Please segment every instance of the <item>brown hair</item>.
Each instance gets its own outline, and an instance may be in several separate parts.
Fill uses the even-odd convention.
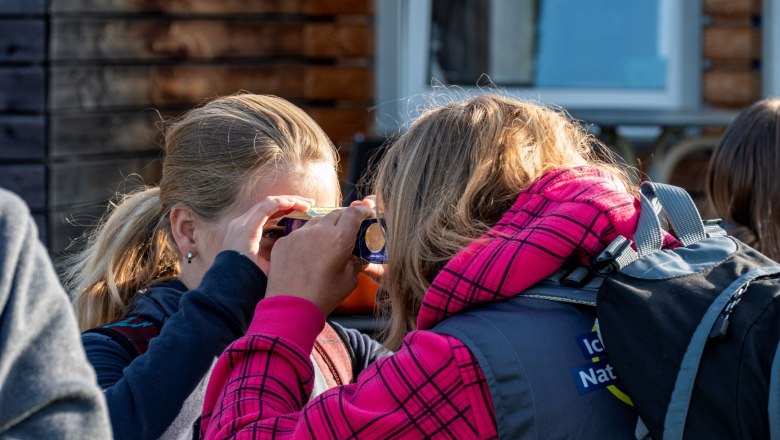
[[[597,153],[605,148],[578,124],[570,121],[565,115],[546,107],[509,98],[489,94],[434,108],[423,114],[388,150],[380,166],[376,182],[376,192],[385,211],[388,230],[388,258],[390,263],[381,283],[389,298],[390,323],[385,342],[390,349],[397,348],[408,331],[413,329],[423,296],[436,275],[456,253],[489,230],[512,205],[521,191],[548,171],[558,168],[591,164],[603,168],[628,182],[628,178],[607,158]]]
[[[774,208],[780,209],[780,187],[777,180],[777,173],[780,168],[780,98],[770,98],[758,102],[741,112],[726,130],[712,156],[706,183],[709,200],[719,216],[742,232],[741,238],[774,260],[780,260],[780,212],[774,212]]]
[[[136,294],[158,280],[168,280],[178,276],[181,257],[171,235],[168,214],[173,206],[183,204],[205,221],[216,220],[244,195],[248,180],[262,174],[302,169],[304,165],[315,162],[337,163],[337,154],[331,142],[318,125],[298,107],[278,97],[247,94],[239,94],[215,99],[184,114],[166,125],[162,177],[159,187],[152,187],[121,197],[121,201],[110,210],[88,239],[85,249],[66,261],[66,284],[74,295],[73,301],[80,328],[84,330],[110,322],[124,315]]]

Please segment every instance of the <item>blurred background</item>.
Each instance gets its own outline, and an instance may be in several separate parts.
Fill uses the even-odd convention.
[[[432,84],[457,84],[467,93],[476,93],[490,81],[510,93],[563,107],[617,150],[629,165],[636,165],[655,179],[683,185],[700,197],[709,150],[737,110],[766,95],[780,95],[780,0],[380,0],[0,0],[0,185],[20,194],[29,204],[52,255],[56,258],[103,213],[108,199],[139,184],[156,182],[160,172],[159,122],[215,96],[245,91],[283,96],[307,110],[339,147],[347,196],[371,151],[404,126],[425,103]]]

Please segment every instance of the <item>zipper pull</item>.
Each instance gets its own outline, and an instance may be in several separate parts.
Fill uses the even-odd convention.
[[[750,283],[748,282],[743,285],[731,296],[714,324],[708,338],[719,340],[725,338],[730,324],[730,317],[736,305],[740,302]]]

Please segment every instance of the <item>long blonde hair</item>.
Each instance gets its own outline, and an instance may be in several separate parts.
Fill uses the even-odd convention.
[[[727,129],[715,150],[710,162],[706,186],[709,200],[719,216],[737,228],[729,231],[774,260],[780,261],[780,212],[774,212],[774,208],[780,210],[780,188],[777,183],[777,171],[780,167],[780,98],[770,98],[759,101],[740,113]]]
[[[390,326],[385,335],[385,344],[392,349],[398,348],[405,334],[415,328],[416,318],[424,295],[434,278],[449,260],[466,246],[489,230],[512,205],[521,191],[548,171],[558,168],[591,164],[617,175],[628,185],[628,177],[615,166],[603,146],[581,127],[559,112],[539,105],[500,96],[488,94],[441,106],[427,111],[390,147],[380,165],[375,184],[375,191],[384,207],[388,229],[388,267],[381,284],[388,296]]]
[[[250,179],[262,174],[286,170],[297,170],[309,163],[320,162],[332,163],[335,170],[338,158],[334,146],[319,126],[299,108],[279,97],[245,94],[239,94],[215,99],[184,114],[166,125],[162,177],[159,187],[150,187],[122,197],[106,214],[100,224],[91,234],[83,251],[70,257],[64,265],[67,287],[74,294],[73,302],[80,328],[85,330],[116,320],[127,312],[138,292],[147,288],[154,282],[173,279],[179,275],[181,256],[171,236],[168,214],[174,205],[184,205],[205,221],[215,220],[242,197]]]

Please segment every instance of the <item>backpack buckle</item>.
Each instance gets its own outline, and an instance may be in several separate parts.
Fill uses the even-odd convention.
[[[632,242],[623,236],[619,235],[599,254],[594,259],[591,266],[593,270],[601,274],[605,274],[620,270],[638,258],[637,254],[631,247]]]
[[[561,281],[561,285],[568,287],[580,288],[587,284],[590,279],[591,279],[592,275],[591,271],[587,268],[583,266],[578,266],[566,274]]]

